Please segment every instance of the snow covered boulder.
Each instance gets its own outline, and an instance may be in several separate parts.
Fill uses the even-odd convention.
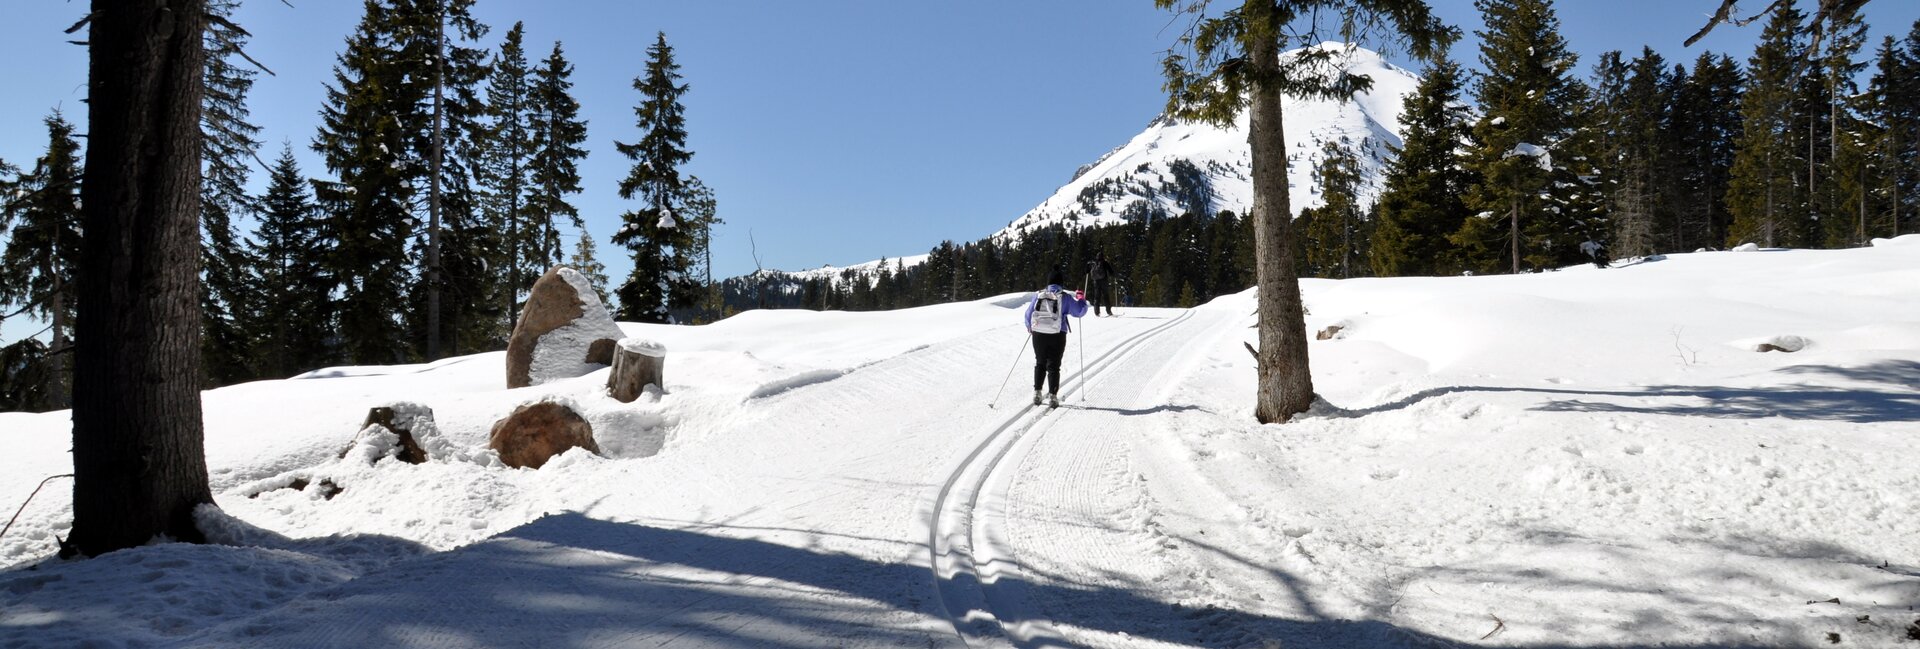
[[[570,268],[556,265],[535,283],[508,344],[506,366],[508,388],[519,388],[587,374],[610,363],[615,343],[623,334],[583,275]]]
[[[1776,351],[1790,353],[1801,351],[1810,345],[1812,341],[1797,335],[1784,334],[1738,340],[1731,343],[1735,347],[1757,352],[1772,352]]]
[[[492,427],[488,447],[497,452],[503,464],[516,468],[539,468],[549,460],[572,448],[583,448],[597,455],[601,452],[594,438],[591,424],[578,413],[570,402],[563,400],[549,400],[522,405]]]

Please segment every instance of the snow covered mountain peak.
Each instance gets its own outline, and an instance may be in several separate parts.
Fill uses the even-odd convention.
[[[1244,112],[1230,129],[1181,120],[1163,114],[1154,118],[1144,131],[1125,144],[1077,170],[1072,179],[1050,197],[993,236],[1019,238],[1024,232],[1056,224],[1078,227],[1166,217],[1188,212],[1213,213],[1227,209],[1244,215],[1252,204],[1247,118]],[[1417,90],[1419,76],[1389,63],[1377,52],[1345,43],[1329,42],[1280,54],[1287,58],[1308,50],[1333,51],[1343,70],[1372,78],[1372,88],[1345,101],[1289,97],[1285,103],[1285,135],[1289,150],[1289,179],[1294,210],[1321,205],[1320,191],[1312,180],[1313,166],[1320,160],[1322,143],[1347,138],[1360,152],[1362,204],[1369,204],[1378,195],[1391,147],[1401,146],[1399,118],[1405,98]]]

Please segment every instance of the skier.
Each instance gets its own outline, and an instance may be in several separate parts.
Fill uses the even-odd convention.
[[[1103,252],[1098,254],[1097,258],[1089,264],[1088,277],[1092,298],[1093,311],[1096,316],[1100,316],[1101,305],[1105,305],[1106,317],[1113,317],[1112,304],[1113,306],[1112,285],[1114,270]]]
[[[1064,280],[1062,271],[1055,267],[1047,276],[1047,287],[1034,295],[1025,312],[1024,319],[1031,336],[1036,359],[1034,375],[1034,406],[1043,405],[1043,396],[1048,407],[1057,407],[1061,364],[1067,344],[1067,334],[1071,330],[1066,316],[1083,317],[1087,309],[1084,291],[1076,291],[1068,295],[1061,286]],[[1042,392],[1043,382],[1047,391]]]

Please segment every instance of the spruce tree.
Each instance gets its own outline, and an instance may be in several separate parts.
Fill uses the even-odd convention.
[[[71,405],[77,286],[76,279],[82,263],[81,156],[73,125],[58,110],[43,120],[48,133],[48,147],[31,170],[17,180],[4,210],[10,229],[4,252],[0,252],[0,306],[8,317],[24,315],[47,322],[48,341],[43,356],[47,365],[37,375],[46,382],[31,410],[57,410]]]
[[[333,82],[327,85],[321,128],[312,145],[337,180],[315,183],[315,198],[327,221],[315,245],[329,249],[323,275],[333,280],[341,361],[358,364],[384,364],[405,361],[408,349],[400,320],[411,277],[407,244],[416,234],[414,203],[417,197],[415,181],[423,172],[411,162],[417,138],[408,126],[418,123],[419,108],[427,99],[424,86],[411,82],[396,60],[395,49],[403,46],[394,35],[403,21],[394,9],[381,0],[365,0],[363,18],[335,63]]]
[[[1676,237],[1676,250],[1686,251],[1701,247],[1718,247],[1724,245],[1732,218],[1726,203],[1726,194],[1738,137],[1741,131],[1740,96],[1743,76],[1737,64],[1728,56],[1702,52],[1678,88],[1673,109],[1673,142],[1678,163],[1675,178],[1679,188],[1676,208],[1683,232]]]
[[[1476,178],[1465,168],[1459,152],[1470,136],[1469,109],[1462,100],[1463,85],[1461,68],[1450,59],[1444,58],[1428,66],[1416,92],[1408,97],[1400,118],[1404,142],[1387,168],[1383,192],[1378,201],[1376,227],[1369,256],[1372,272],[1379,276],[1438,275],[1455,274],[1464,269],[1447,237],[1460,229],[1471,214],[1461,196]]]
[[[1905,46],[1892,37],[1887,37],[1876,52],[1875,73],[1870,81],[1868,94],[1871,104],[1867,120],[1874,124],[1868,155],[1872,169],[1868,228],[1870,236],[1893,236],[1912,231],[1915,215],[1920,213],[1920,145],[1920,105],[1920,89],[1910,82],[1920,71],[1914,54],[1920,47],[1920,23],[1916,23],[1915,38]]]
[[[561,263],[563,251],[557,223],[564,217],[575,229],[584,231],[584,222],[567,197],[581,191],[578,164],[588,155],[583,145],[587,137],[587,124],[579,115],[580,104],[572,97],[570,76],[574,67],[565,59],[561,43],[556,41],[550,54],[535,72],[535,79],[531,87],[531,106],[535,116],[529,128],[534,148],[530,162],[531,182],[528,203],[528,227],[538,231],[538,236],[523,237],[533,246],[529,260],[540,262],[535,266]],[[600,287],[605,298],[611,299],[602,283]]]
[[[683,223],[683,227],[690,229],[692,237],[685,251],[685,265],[689,270],[688,275],[699,283],[700,291],[695,311],[702,320],[709,320],[717,316],[718,305],[714,302],[717,297],[712,281],[711,258],[711,234],[713,226],[723,222],[718,216],[718,205],[715,193],[696,176],[690,176],[687,181]]]
[[[483,139],[478,87],[487,74],[486,52],[477,44],[489,29],[472,17],[473,0],[391,0],[396,10],[390,34],[396,47],[390,63],[398,68],[417,101],[397,116],[408,133],[415,191],[425,198],[426,231],[417,244],[416,256],[422,260],[415,297],[419,300],[408,325],[424,338],[424,355],[431,360],[442,356],[447,341],[455,354],[487,347],[504,340],[497,315],[499,301],[494,299],[500,278],[488,271],[488,260],[497,256],[494,232],[481,220],[479,198],[474,187],[472,163]]]
[[[1866,42],[1866,27],[1856,6],[1840,6],[1828,13],[1823,44],[1825,51],[1813,70],[1821,76],[1826,104],[1816,108],[1823,114],[1826,127],[1825,146],[1819,163],[1814,166],[1825,179],[1816,195],[1823,244],[1828,248],[1866,245],[1866,193],[1871,182],[1867,177],[1867,124],[1860,119],[1866,99],[1855,80],[1867,64],[1856,59]]]
[[[503,304],[507,330],[514,328],[520,311],[519,293],[544,272],[551,261],[543,236],[545,228],[535,226],[528,199],[533,190],[531,160],[535,152],[533,126],[538,117],[534,103],[532,78],[523,47],[524,24],[516,22],[506,35],[492,64],[488,82],[486,109],[489,122],[475,171],[483,194],[485,221],[497,232],[501,255],[497,270],[504,275]]]
[[[236,218],[256,211],[255,202],[246,189],[251,165],[257,158],[259,128],[250,123],[246,100],[256,73],[242,66],[241,56],[248,34],[216,20],[208,25],[201,122],[202,146],[201,236],[202,240],[202,366],[209,387],[257,378],[257,371],[252,365],[251,340],[260,321],[251,308],[258,303],[251,280],[257,262],[234,222]],[[214,16],[229,17],[239,0],[211,0],[207,8]]]
[[[1313,274],[1318,277],[1343,279],[1367,274],[1360,271],[1365,259],[1368,235],[1359,201],[1358,190],[1362,179],[1354,143],[1343,137],[1323,143],[1320,161],[1313,170],[1314,181],[1320,190],[1323,205],[1315,211],[1311,224],[1305,228],[1309,244],[1306,250],[1306,261]]]
[[[502,346],[505,340],[498,298],[502,278],[490,270],[490,261],[499,257],[497,236],[481,216],[473,166],[485,138],[479,87],[487,75],[486,52],[478,43],[489,29],[472,17],[473,0],[397,0],[400,24],[393,34],[401,49],[394,54],[409,83],[424,86],[418,92],[422,100],[405,116],[417,161],[416,191],[426,198],[427,232],[417,243],[416,257],[423,260],[415,295],[420,302],[410,316],[410,327],[424,337],[424,355],[430,359]]]
[[[329,256],[321,247],[325,227],[308,191],[308,184],[288,144],[271,168],[267,189],[260,202],[259,225],[256,234],[258,265],[253,283],[259,288],[254,298],[259,318],[252,353],[259,376],[282,378],[322,367],[335,361],[327,336],[336,327],[331,294],[338,284],[329,273]]]
[[[570,266],[587,278],[590,285],[598,295],[611,297],[607,290],[609,282],[604,265],[597,260],[596,246],[591,236],[586,230],[581,229],[573,252],[567,260]]]
[[[1484,218],[1469,219],[1454,236],[1473,257],[1465,260],[1473,270],[1490,271],[1503,267],[1515,274],[1525,268],[1539,269],[1580,260],[1579,244],[1590,235],[1568,215],[1564,197],[1554,191],[1579,181],[1568,165],[1568,152],[1555,149],[1572,144],[1588,99],[1587,88],[1570,75],[1578,61],[1559,32],[1559,22],[1548,0],[1475,0],[1486,21],[1480,48],[1481,71],[1475,82],[1475,96],[1483,112],[1473,129],[1474,141],[1468,164],[1480,178],[1468,193],[1468,204]],[[1504,238],[1503,258],[1487,257]],[[1505,227],[1493,226],[1497,218]]]
[[[1602,143],[1598,148],[1612,230],[1611,251],[1620,256],[1648,256],[1674,245],[1674,177],[1672,115],[1674,81],[1663,58],[1647,47],[1629,63],[1621,64],[1616,52],[1604,57],[1595,113]]]
[[[1806,245],[1805,236],[1810,222],[1803,185],[1796,181],[1803,168],[1802,147],[1795,146],[1800,126],[1796,117],[1796,93],[1801,78],[1799,54],[1804,48],[1798,29],[1803,16],[1790,2],[1777,5],[1749,64],[1746,84],[1741,96],[1742,129],[1731,171],[1727,200],[1733,219],[1726,242],[1730,247],[1750,242],[1769,247]]]
[[[629,249],[633,257],[633,270],[617,290],[620,303],[619,318],[630,321],[672,323],[672,312],[690,305],[697,297],[697,285],[688,272],[694,231],[683,223],[687,184],[679,169],[693,157],[686,147],[684,109],[680,100],[689,88],[680,82],[679,67],[662,31],[649,49],[645,75],[636,78],[632,86],[642,94],[642,102],[634,108],[641,139],[633,144],[616,142],[616,149],[634,163],[627,177],[618,185],[621,199],[640,200],[642,206],[621,215],[623,225],[611,240]]]

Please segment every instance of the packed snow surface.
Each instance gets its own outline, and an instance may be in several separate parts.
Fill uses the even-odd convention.
[[[1290,424],[1253,423],[1252,291],[1192,309],[1137,309],[1083,322],[1069,348],[1061,409],[1032,408],[1018,296],[890,312],[754,311],[703,327],[620,325],[672,352],[667,390],[624,405],[605,395],[605,372],[504,391],[500,352],[413,366],[344,368],[206,392],[207,452],[217,504],[198,513],[213,545],[162,543],[71,562],[51,556],[70,525],[70,483],[58,479],[32,501],[0,543],[0,647],[867,647],[1914,646],[1920,589],[1920,236],[1853,251],[1695,252],[1610,270],[1582,267],[1535,275],[1304,282],[1311,332],[1339,323],[1340,335],[1310,344],[1318,407]],[[521,403],[567,401],[591,422],[605,457],[574,449],[534,471],[503,467],[484,446],[489,427]],[[16,507],[44,477],[70,471],[68,413],[0,414],[0,502]],[[421,466],[392,460],[392,432],[359,426],[368,407],[395,403],[431,452]],[[1753,351],[1793,336],[1800,351]]]

